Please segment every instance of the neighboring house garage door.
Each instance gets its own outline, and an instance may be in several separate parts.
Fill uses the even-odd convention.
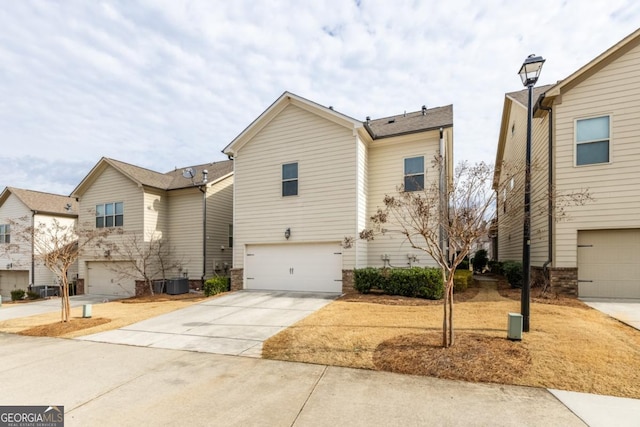
[[[29,271],[11,270],[0,271],[0,295],[7,300],[10,300],[11,292],[16,289],[21,289],[26,292],[28,290],[29,280]]]
[[[578,281],[580,297],[627,298],[640,298],[640,229],[628,229],[624,230],[595,230],[578,232]]]
[[[117,296],[115,297],[130,297],[135,295],[135,280],[128,277],[124,277],[120,272],[131,264],[127,262],[88,262],[87,265],[88,270],[86,287],[85,292],[87,294]]]
[[[245,289],[251,289],[325,292],[338,293],[342,291],[342,247],[337,243],[315,243],[310,244],[254,245],[248,245],[245,260]]]

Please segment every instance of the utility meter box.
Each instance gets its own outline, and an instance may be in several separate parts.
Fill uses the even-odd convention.
[[[518,341],[522,340],[523,322],[523,318],[522,314],[518,313],[508,313],[508,332],[507,339],[514,341]]]

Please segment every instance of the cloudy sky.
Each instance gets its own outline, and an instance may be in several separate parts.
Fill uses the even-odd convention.
[[[4,1],[0,11],[0,184],[68,195],[102,155],[163,172],[190,165],[227,158],[220,151],[283,92],[287,90],[360,120],[419,110],[424,103],[429,107],[454,104],[455,158],[493,162],[504,93],[522,88],[517,72],[526,55],[534,53],[547,58],[539,84],[552,83],[575,71],[640,26],[640,3],[636,0],[543,0],[532,2],[517,0],[450,0],[446,1],[360,0],[231,0]]]

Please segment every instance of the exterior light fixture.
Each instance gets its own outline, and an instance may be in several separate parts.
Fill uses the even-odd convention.
[[[524,210],[523,247],[523,285],[521,293],[521,313],[523,317],[523,323],[522,328],[523,332],[529,332],[530,306],[530,294],[531,258],[530,254],[531,232],[531,207],[530,203],[531,195],[531,173],[532,119],[532,109],[533,87],[537,81],[545,59],[539,56],[532,54],[527,57],[523,63],[518,74],[520,75],[523,85],[527,87],[528,91],[527,120],[526,152],[525,169]]]
[[[291,229],[289,228],[288,227],[285,231],[284,235],[287,240],[290,238],[291,234]]]

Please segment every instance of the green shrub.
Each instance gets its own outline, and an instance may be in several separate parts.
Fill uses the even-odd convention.
[[[473,285],[473,272],[466,270],[457,270],[454,274],[454,292],[464,292],[468,287]]]
[[[521,262],[513,261],[507,261],[503,263],[503,271],[504,275],[510,284],[514,288],[522,288],[523,282],[523,267]]]
[[[354,269],[354,289],[361,293],[365,294],[369,293],[371,289],[383,289],[383,282],[386,280],[385,273],[382,269],[370,267],[360,269]]]
[[[210,279],[206,280],[203,287],[204,295],[209,296],[215,295],[219,293],[225,292],[229,290],[229,277],[224,277],[218,276]]]
[[[478,272],[482,272],[487,265],[488,261],[487,251],[484,249],[479,249],[475,254],[473,260],[473,270]]]
[[[488,262],[488,267],[491,272],[495,274],[500,274],[500,275],[504,274],[503,267],[503,262],[493,260]]]
[[[31,291],[27,291],[26,295],[29,300],[33,300],[40,299],[41,297],[39,293]]]
[[[21,289],[15,289],[10,292],[12,301],[16,301],[24,299],[25,295],[25,290]]]
[[[469,270],[469,262],[468,258],[464,258],[460,263],[457,268],[463,270]]]
[[[358,269],[354,270],[354,289],[361,293],[368,293],[373,289],[380,289],[385,293],[391,295],[397,295],[430,299],[441,299],[444,293],[444,286],[441,271],[436,268],[425,268],[415,267],[407,269],[398,268],[390,269],[386,268],[382,269],[369,267],[369,268]]]
[[[407,269],[392,269],[389,273],[389,279],[383,282],[383,291],[388,294],[429,299],[441,299],[444,293],[444,286],[441,271],[436,268],[426,268],[415,267]]]

